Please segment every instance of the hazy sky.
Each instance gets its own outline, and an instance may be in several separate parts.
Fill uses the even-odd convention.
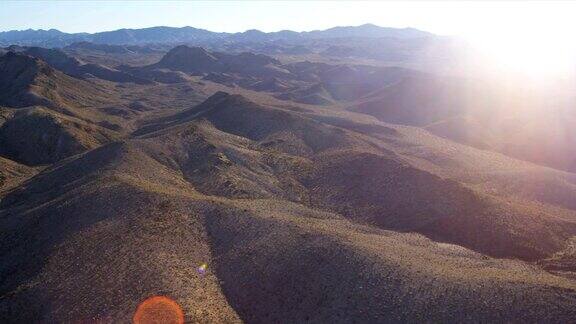
[[[19,29],[47,29],[54,28],[67,32],[93,32],[126,28],[138,28],[162,25],[167,26],[191,26],[216,31],[236,32],[254,28],[266,31],[289,29],[297,31],[329,28],[338,25],[354,25],[372,23],[383,26],[400,27],[410,26],[441,34],[466,35],[477,33],[483,29],[523,27],[541,24],[543,17],[546,24],[552,24],[556,27],[574,27],[573,18],[576,14],[576,4],[567,2],[551,3],[516,1],[506,3],[494,1],[471,2],[453,1],[436,2],[405,1],[401,2],[387,1],[191,1],[184,2],[170,1],[14,1],[0,0],[0,31]],[[553,22],[545,19],[554,15]]]
[[[353,1],[151,1],[13,1],[0,0],[0,31],[19,29],[47,29],[54,28],[67,32],[94,32],[128,28],[139,28],[157,26],[190,26],[221,32],[234,32],[256,29],[268,32],[286,29],[302,31],[369,23],[389,27],[413,27],[443,35],[457,35],[465,38],[504,62],[516,64],[522,68],[552,70],[561,70],[573,65],[576,54],[576,2],[565,1]]]

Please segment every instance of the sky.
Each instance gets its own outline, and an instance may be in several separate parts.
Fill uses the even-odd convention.
[[[236,32],[251,29],[259,29],[267,32],[288,29],[298,31],[321,29],[337,26],[370,23],[390,27],[413,27],[440,34],[455,35],[468,35],[496,28],[525,28],[544,23],[553,25],[545,28],[575,27],[572,17],[576,16],[576,3],[565,1],[556,2],[520,1],[503,2],[499,1],[321,1],[96,1],[12,1],[2,0],[0,4],[0,31],[27,29],[46,29],[55,28],[65,32],[94,32],[126,28],[141,28],[161,25],[178,27],[189,26],[224,32]],[[553,20],[546,19],[553,16]]]
[[[127,28],[140,28],[156,26],[190,26],[218,32],[239,32],[251,29],[257,29],[267,32],[283,30],[305,31],[330,28],[336,26],[350,26],[370,23],[387,27],[413,27],[441,35],[460,36],[472,42],[506,60],[530,67],[537,61],[539,66],[548,69],[552,64],[564,69],[563,62],[576,58],[576,43],[573,38],[576,28],[576,2],[566,1],[355,1],[136,1],[20,1],[0,0],[0,31],[30,29],[46,29],[55,28],[65,32],[95,32]]]

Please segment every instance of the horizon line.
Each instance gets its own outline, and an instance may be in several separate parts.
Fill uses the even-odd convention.
[[[159,25],[147,27],[135,28],[128,28],[124,27],[110,30],[106,30],[94,32],[68,32],[55,28],[49,28],[45,29],[43,28],[35,29],[31,28],[25,29],[20,29],[0,30],[0,33],[31,31],[50,31],[52,30],[67,34],[94,34],[118,31],[123,30],[138,30],[156,28],[173,28],[177,29],[186,28],[194,28],[194,29],[223,34],[233,34],[244,33],[250,31],[258,31],[264,33],[275,33],[285,31],[289,31],[299,33],[303,33],[319,31],[324,31],[335,28],[342,27],[351,27],[374,26],[379,28],[402,29],[412,29],[433,34],[432,32],[414,27],[409,26],[403,27],[392,27],[382,26],[369,22],[358,25],[334,26],[323,29],[318,29],[298,31],[287,29],[282,29],[275,31],[264,31],[252,28],[243,31],[229,32],[224,32],[214,31],[207,29],[188,25],[184,26],[171,26]]]

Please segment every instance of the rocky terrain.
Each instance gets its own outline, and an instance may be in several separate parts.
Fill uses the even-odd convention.
[[[229,35],[194,30],[195,38],[216,43],[202,47],[193,41],[175,46],[154,43],[163,35],[125,30],[116,34],[57,36],[67,46],[61,49],[38,47],[27,32],[0,35],[15,45],[5,48],[0,59],[0,316],[7,322],[129,322],[141,301],[157,295],[172,297],[182,308],[186,322],[254,323],[445,322],[573,322],[576,318],[576,180],[570,95],[553,101],[543,93],[520,87],[507,88],[462,76],[449,76],[402,65],[390,66],[390,60],[370,54],[387,64],[369,64],[352,58],[332,63],[329,57],[357,55],[336,46],[322,54],[324,61],[297,59],[318,50],[314,45],[343,37],[358,38],[357,29],[335,29],[319,32],[262,34],[256,31]],[[268,47],[270,40],[283,41],[283,49],[302,45],[289,60],[285,53],[268,55],[253,49]],[[429,34],[417,30],[387,30],[393,44]],[[362,37],[381,37],[382,29],[364,25]],[[181,29],[171,34],[181,43],[193,30]]]

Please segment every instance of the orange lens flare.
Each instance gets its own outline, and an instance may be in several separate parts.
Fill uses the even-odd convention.
[[[158,324],[162,323],[171,324],[184,324],[184,314],[180,306],[173,300],[164,296],[154,296],[145,300],[139,304],[134,315],[133,320],[133,324]]]

